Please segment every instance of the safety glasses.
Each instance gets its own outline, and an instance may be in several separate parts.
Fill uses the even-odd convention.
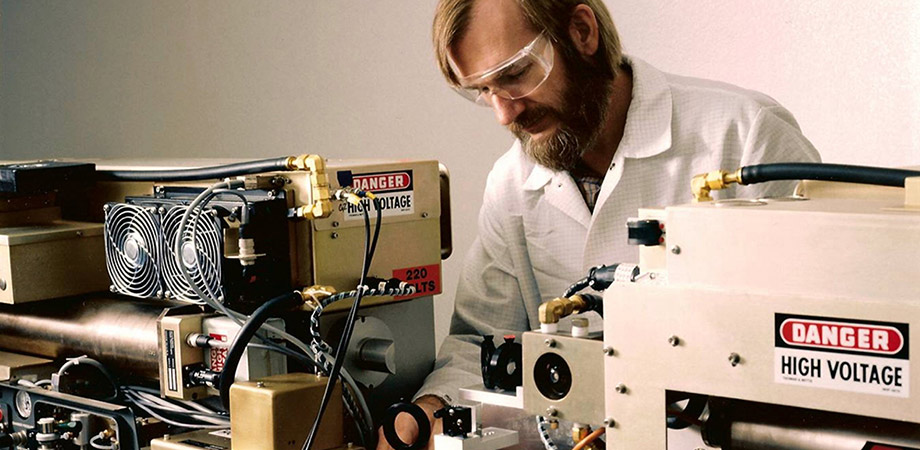
[[[459,84],[453,87],[460,95],[481,106],[492,106],[492,96],[498,96],[510,100],[515,100],[528,96],[541,86],[549,76],[553,67],[553,45],[545,34],[541,33],[531,42],[514,55],[491,68],[460,78]],[[450,63],[455,73],[459,72],[455,64],[451,58]]]

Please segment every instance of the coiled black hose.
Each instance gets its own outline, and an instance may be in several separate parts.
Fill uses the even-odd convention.
[[[834,164],[808,163],[777,163],[773,164],[762,164],[743,167],[741,173],[741,183],[747,185],[770,181],[787,180],[812,180],[842,182],[888,186],[904,187],[906,178],[920,176],[920,171],[862,166]]]
[[[274,314],[297,306],[303,300],[297,292],[291,292],[276,297],[269,300],[255,310],[248,320],[244,323],[234,339],[227,354],[224,367],[220,373],[219,389],[221,401],[225,409],[229,412],[230,400],[229,395],[242,355],[251,339],[264,323]]]
[[[174,181],[189,181],[215,179],[219,179],[236,176],[276,171],[286,171],[291,170],[288,164],[290,157],[285,156],[216,166],[186,169],[166,170],[104,170],[96,172],[98,179],[104,181],[151,181],[155,182]]]

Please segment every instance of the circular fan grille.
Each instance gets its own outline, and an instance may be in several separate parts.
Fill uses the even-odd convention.
[[[106,260],[108,272],[113,284],[113,292],[144,298],[158,297],[161,293],[158,262],[161,238],[159,220],[152,209],[134,205],[113,203],[106,206],[104,232],[106,244]]]
[[[187,270],[196,287],[213,298],[218,299],[222,296],[221,264],[223,251],[223,236],[221,220],[213,214],[211,210],[194,210],[190,216],[184,232],[180,234],[179,229],[183,215],[188,209],[184,206],[176,206],[169,209],[162,220],[167,249],[161,265],[168,296],[179,300],[199,302],[201,298],[190,285],[180,269],[180,261]]]

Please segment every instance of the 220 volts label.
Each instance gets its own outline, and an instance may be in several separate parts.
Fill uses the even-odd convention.
[[[405,299],[440,294],[441,288],[440,265],[434,264],[425,266],[413,267],[393,270],[393,277],[401,280],[415,287],[416,291],[413,295],[402,297],[395,297],[398,299]]]
[[[907,398],[909,394],[909,324],[784,314],[777,313],[775,317],[775,382],[846,391]]]
[[[381,213],[383,217],[402,215],[408,215],[414,213],[414,194],[412,170],[406,170],[357,174],[347,171],[338,172],[337,176],[340,186],[348,186],[373,193],[377,198],[381,207]],[[340,206],[346,220],[363,220],[364,212],[368,213],[371,219],[375,217],[376,211],[371,200],[363,199],[358,205],[345,202]]]

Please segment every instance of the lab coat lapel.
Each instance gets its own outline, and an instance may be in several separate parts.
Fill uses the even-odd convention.
[[[525,185],[525,189],[533,189],[540,185],[543,189],[546,202],[579,223],[587,229],[591,220],[591,214],[579,190],[571,176],[566,172],[557,172],[540,165],[536,165]]]

